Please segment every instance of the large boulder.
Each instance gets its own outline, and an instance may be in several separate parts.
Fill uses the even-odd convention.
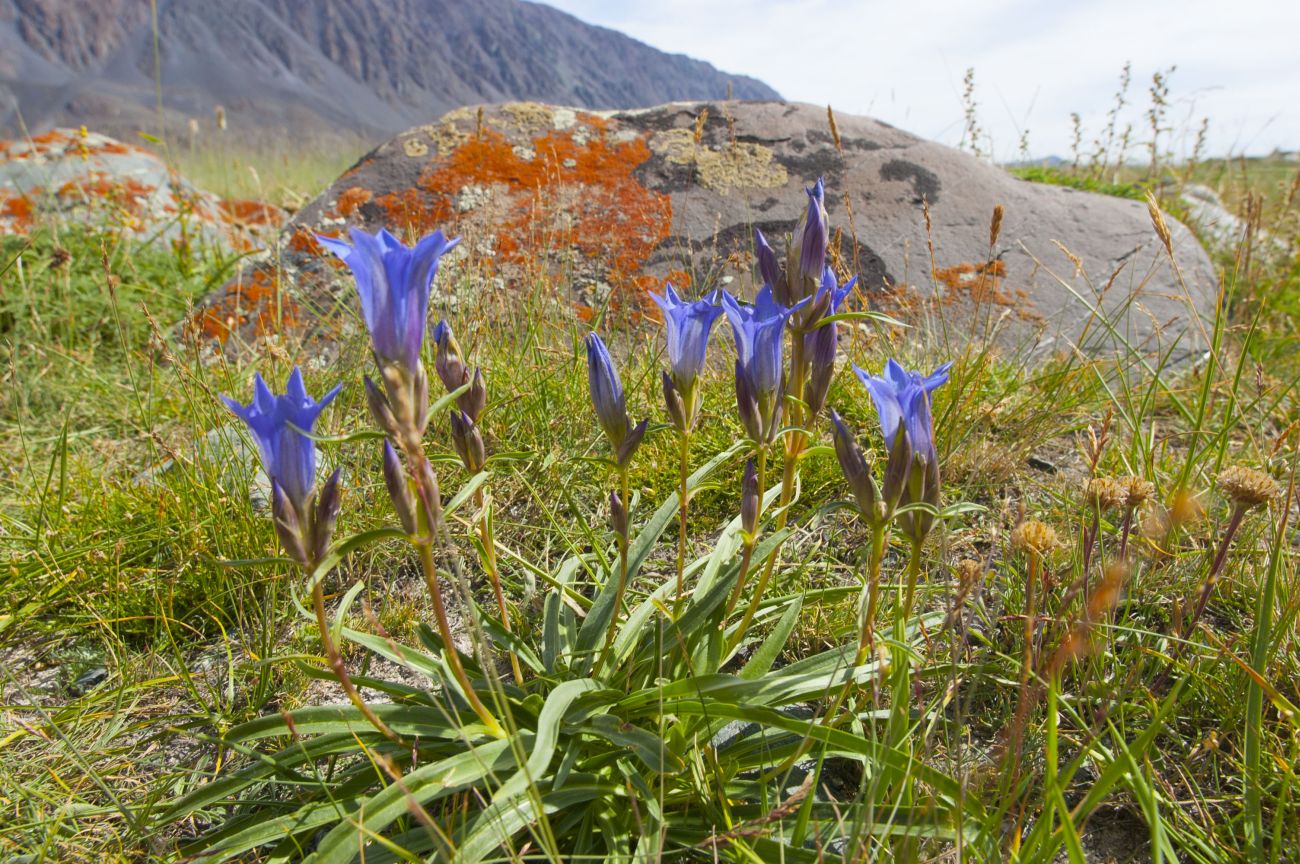
[[[399,135],[363,158],[286,225],[280,259],[264,262],[227,285],[193,323],[200,336],[243,347],[274,330],[289,328],[327,344],[342,323],[337,310],[354,308],[338,264],[323,256],[313,234],[338,235],[351,225],[388,228],[409,239],[438,227],[466,238],[439,284],[464,292],[519,294],[546,280],[583,316],[596,309],[635,314],[651,310],[644,297],[666,278],[698,290],[722,283],[739,292],[750,290],[754,227],[775,240],[791,230],[806,204],[803,187],[824,176],[838,269],[862,276],[862,301],[923,323],[930,338],[963,339],[994,333],[1005,344],[1043,351],[1170,347],[1183,357],[1202,343],[1201,321],[1212,309],[1217,277],[1205,252],[1184,226],[1167,219],[1175,271],[1144,203],[1026,182],[973,157],[872,120],[800,104],[732,101],[671,104],[643,110],[594,112],[529,103],[463,108]],[[1005,213],[995,243],[990,244],[990,222],[996,204]]]
[[[224,200],[195,187],[169,167],[163,159],[148,150],[87,130],[56,129],[26,140],[0,140],[0,234],[27,234],[43,224],[77,222],[113,228],[144,243],[165,245],[186,252],[206,246],[234,254],[258,250],[274,239],[286,216],[278,207],[254,201]]]

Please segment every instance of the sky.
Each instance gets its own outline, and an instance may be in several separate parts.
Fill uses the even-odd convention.
[[[1169,100],[1161,148],[1183,158],[1191,154],[1203,119],[1208,119],[1205,152],[1209,155],[1263,155],[1275,149],[1300,151],[1300,2],[1293,0],[846,0],[545,0],[587,22],[616,29],[660,49],[703,59],[726,71],[758,77],[790,100],[831,105],[836,111],[872,116],[944,144],[959,145],[964,134],[963,77],[973,68],[981,150],[1002,162],[1017,159],[1025,133],[1030,157],[1072,157],[1072,111],[1080,115],[1085,156],[1105,127],[1126,61],[1132,63],[1132,81],[1116,135],[1131,122],[1134,141],[1150,141],[1150,123],[1146,116],[1153,73],[1168,71]],[[1129,158],[1146,158],[1144,149],[1134,146]]]

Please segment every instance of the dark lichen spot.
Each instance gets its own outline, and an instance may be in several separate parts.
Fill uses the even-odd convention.
[[[885,163],[878,169],[882,180],[896,182],[911,182],[913,194],[912,203],[919,204],[925,201],[932,205],[938,203],[940,197],[941,183],[936,174],[921,166],[906,160],[895,159]]]

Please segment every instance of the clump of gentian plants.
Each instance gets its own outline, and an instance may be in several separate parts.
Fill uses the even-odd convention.
[[[426,346],[429,296],[441,256],[457,243],[437,231],[409,248],[386,231],[318,240],[351,268],[369,335],[376,373],[363,381],[394,524],[335,539],[342,481],[337,471],[317,488],[315,421],[340,388],[314,401],[296,368],[279,396],[258,376],[251,405],[226,400],[251,429],[273,488],[273,521],[286,557],[298,567],[326,658],[314,675],[337,682],[348,702],[269,715],[228,731],[220,743],[247,760],[175,801],[163,819],[198,819],[213,826],[186,850],[200,860],[394,861],[583,860],[919,860],[925,849],[960,848],[979,860],[999,860],[1007,848],[1049,856],[1071,839],[1054,798],[1021,846],[1021,774],[1006,774],[990,809],[967,793],[966,782],[930,766],[914,751],[915,729],[937,717],[920,699],[914,665],[923,641],[959,627],[960,611],[917,609],[918,585],[931,574],[925,544],[937,526],[971,508],[943,503],[932,394],[949,380],[951,362],[923,375],[890,359],[878,373],[854,367],[856,398],[875,407],[880,433],[869,450],[828,401],[839,352],[838,322],[878,317],[848,308],[857,281],[840,279],[828,263],[829,222],[819,180],[782,261],[760,231],[754,236],[761,286],[750,303],[721,290],[690,301],[669,284],[654,298],[663,314],[668,364],[660,379],[666,425],[632,421],[615,354],[594,331],[584,339],[591,407],[607,442],[609,532],[598,547],[574,553],[554,567],[527,564],[547,584],[538,615],[507,595],[499,573],[491,491],[496,462],[482,432],[491,402],[484,374],[464,356],[450,324],[440,321]],[[862,556],[855,633],[842,644],[779,666],[802,612],[805,594],[776,592],[803,460],[833,449],[868,542]],[[322,585],[346,555],[384,541],[409,544],[423,574],[434,621],[418,628],[419,645],[402,645],[379,627],[352,628],[347,619],[364,583],[346,590],[331,619]],[[1079,655],[1119,594],[1125,568],[1113,564],[1053,653],[1041,646],[1034,590],[1041,582],[1050,529],[1025,527],[1015,537],[1029,564],[1019,702],[1028,711],[1040,670],[1047,672],[1053,713],[1064,658]],[[744,438],[697,466],[691,462],[691,438],[700,423],[710,338],[724,315],[733,335],[735,405]],[[676,434],[680,457],[676,492],[652,509],[638,507],[629,480],[640,445],[653,434]],[[426,448],[430,419],[447,414],[452,448],[472,479],[447,499]],[[735,485],[736,514],[723,525],[692,525],[690,499],[704,485],[728,483]],[[350,674],[344,645],[371,652],[414,673],[423,687]],[[836,801],[820,784],[821,771],[832,762],[851,767],[861,779],[856,799]],[[1095,544],[1120,486],[1107,483],[1093,496],[1083,535]],[[1239,496],[1229,536],[1265,492],[1233,475],[1226,482]],[[653,575],[646,563],[676,522],[672,572]],[[902,542],[905,560],[892,593],[883,580],[891,545]],[[472,535],[461,536],[450,513],[472,503]],[[973,590],[986,565],[965,561],[962,592]],[[426,353],[445,392],[431,402]],[[1051,771],[1054,794],[1078,768]],[[446,598],[454,598],[465,623],[453,628]],[[690,561],[689,548],[709,536],[712,549]],[[1019,733],[1003,747],[1009,763],[1019,757]]]

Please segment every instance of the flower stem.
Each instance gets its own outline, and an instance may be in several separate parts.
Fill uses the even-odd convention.
[[[618,537],[619,547],[619,573],[613,612],[607,631],[604,646],[592,669],[593,678],[608,657],[617,631],[617,623],[622,612],[625,592],[627,586],[629,541],[628,532],[621,532]],[[629,471],[620,465],[619,472],[620,495],[624,508],[630,508],[629,496],[630,490]],[[630,509],[627,516],[630,524]]]
[[[323,646],[331,668],[349,700],[375,729],[396,744],[403,744],[402,739],[387,726],[363,700],[347,672],[345,663],[332,637],[325,609],[323,589],[318,579],[312,588],[312,601]]]
[[[887,540],[887,534],[884,525],[872,525],[871,530],[871,543],[866,584],[867,600],[856,659],[855,665],[862,665],[874,645],[874,626],[878,605],[880,573]]]
[[[403,442],[408,462],[408,470],[416,486],[427,513],[429,537],[414,536],[410,539],[419,551],[423,573],[434,611],[435,619],[448,663],[470,706],[493,737],[505,737],[504,729],[478,697],[465,671],[454,643],[442,598],[432,545],[436,538],[442,538],[443,520],[440,494],[434,474],[421,445],[415,436],[408,436]]]
[[[679,468],[679,533],[677,549],[676,576],[676,594],[674,606],[674,618],[678,614],[683,597],[684,589],[684,571],[686,559],[688,508],[689,504],[688,493],[690,432],[684,429],[679,436],[680,449]]]
[[[494,593],[502,626],[507,633],[513,633],[509,612],[500,580],[489,503],[482,487],[476,491],[476,506],[480,509],[479,531],[480,539],[485,551],[485,565]],[[508,653],[514,679],[517,685],[523,686],[522,672],[516,653],[512,650]]]
[[[740,570],[735,586],[729,599],[724,620],[731,615],[740,599],[749,573],[753,551],[758,539],[762,516],[762,507],[765,490],[766,477],[767,447],[760,446],[758,450],[756,471],[758,491],[758,512],[755,521],[755,535],[745,539]],[[743,628],[740,633],[743,637]]]
[[[914,539],[912,543],[907,576],[907,582],[903,610],[903,621],[910,619],[914,604],[916,587],[921,570],[921,554],[923,541]]]
[[[445,655],[453,673],[472,709],[493,737],[501,738],[505,737],[504,729],[481,701],[467,676],[452,637],[443,602],[431,542],[427,541],[416,541],[427,587],[433,604],[436,623],[445,649]]]

